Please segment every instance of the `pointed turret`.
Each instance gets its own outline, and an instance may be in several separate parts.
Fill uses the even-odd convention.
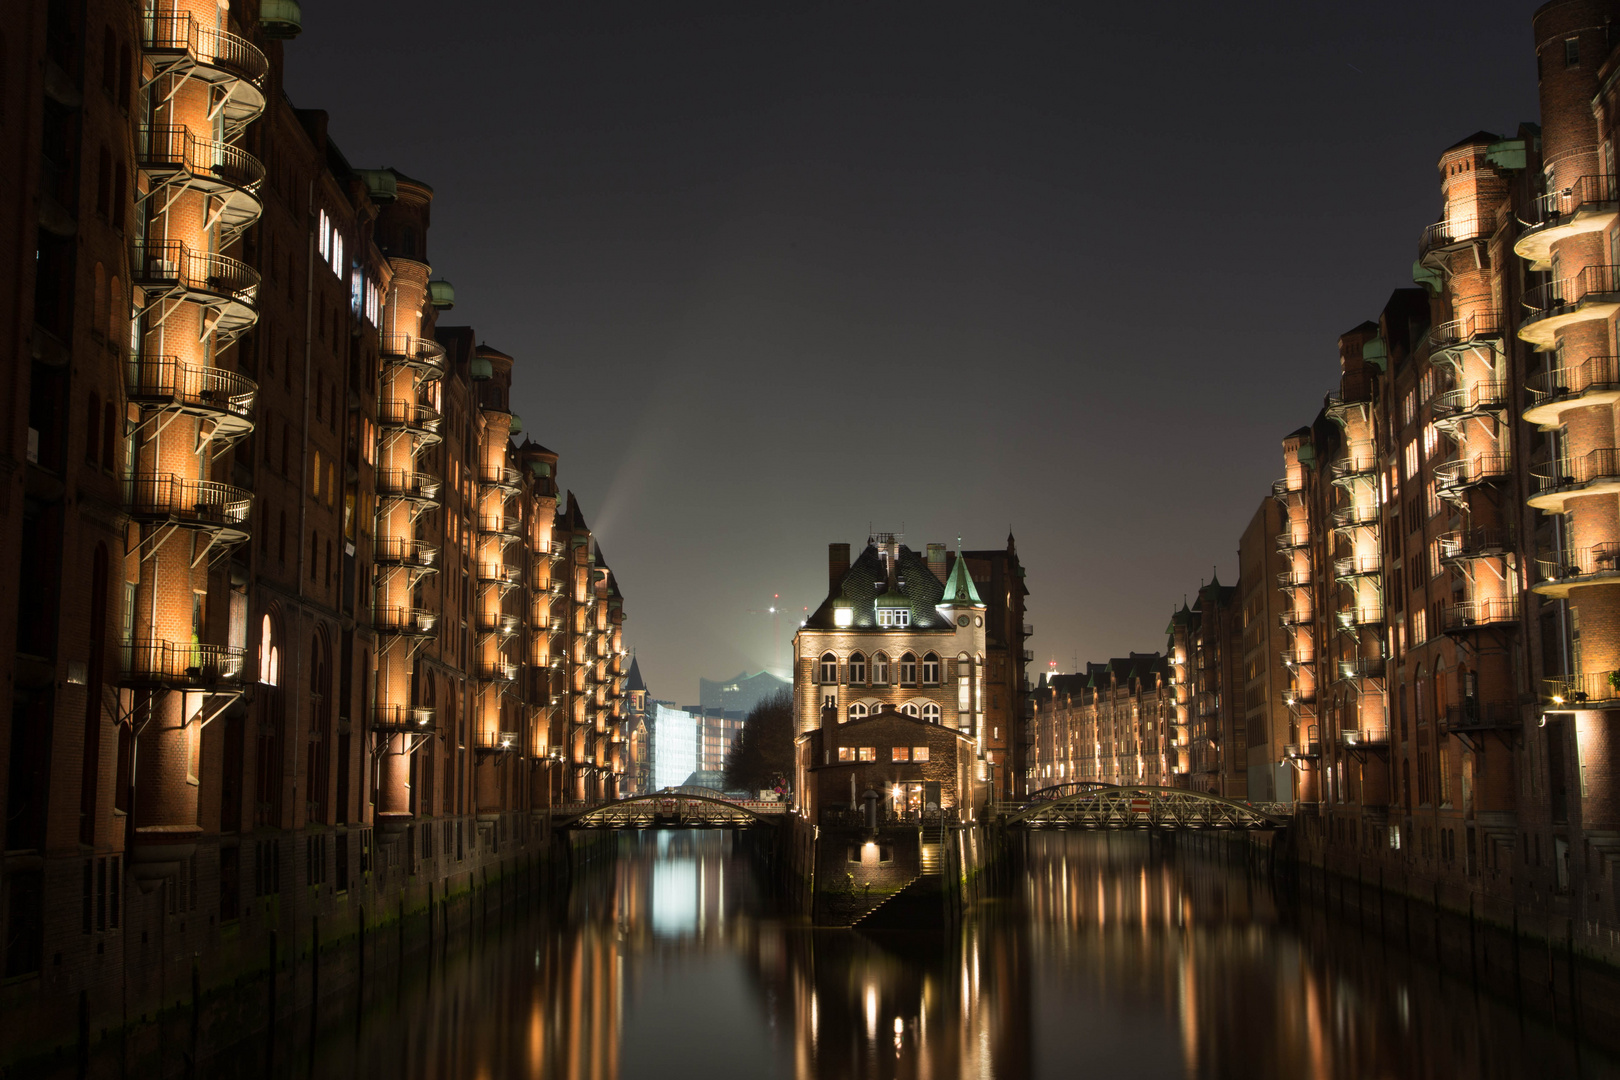
[[[961,606],[984,607],[965,562],[959,551],[945,583],[945,592],[938,606],[942,607]]]

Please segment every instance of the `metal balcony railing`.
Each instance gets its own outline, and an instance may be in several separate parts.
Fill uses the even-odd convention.
[[[1432,406],[1436,417],[1461,417],[1490,412],[1499,412],[1505,409],[1508,403],[1507,383],[1500,381],[1478,381],[1471,385],[1445,392],[1434,401]]]
[[[124,645],[122,652],[121,676],[125,685],[146,685],[204,689],[240,681],[247,662],[243,648],[188,642],[156,640]]]
[[[130,359],[127,390],[130,400],[149,406],[164,406],[231,419],[250,424],[257,388],[253,380],[237,372],[215,367],[188,365],[171,356],[141,356]]]
[[[1459,602],[1445,606],[1443,613],[1443,629],[1447,632],[1464,632],[1483,627],[1516,624],[1519,614],[1519,601],[1517,596],[1507,596]]]
[[[522,471],[516,468],[505,466],[495,466],[481,465],[478,474],[478,482],[483,485],[515,490],[522,486]]]
[[[1503,322],[1500,311],[1490,310],[1431,326],[1425,337],[1431,356],[1464,347],[1477,340],[1501,337]]]
[[[479,659],[477,670],[480,678],[489,681],[510,682],[516,680],[518,665],[513,661],[504,657]]]
[[[397,399],[391,399],[378,402],[378,424],[384,428],[402,430],[421,435],[437,435],[441,420],[440,414],[430,406]]]
[[[1533,407],[1561,400],[1576,399],[1588,393],[1620,393],[1620,356],[1596,356],[1575,367],[1553,369],[1534,376],[1528,381],[1527,388],[1531,394]]]
[[[1285,745],[1284,750],[1285,756],[1290,759],[1301,760],[1315,759],[1321,757],[1319,734],[1317,725],[1311,725],[1306,729],[1307,735],[1306,740],[1300,743]]]
[[[1371,576],[1380,574],[1382,570],[1382,559],[1380,554],[1375,553],[1342,557],[1335,560],[1335,573],[1337,578],[1343,579],[1362,576]]]
[[[1511,542],[1506,530],[1491,528],[1480,528],[1454,532],[1441,536],[1438,541],[1441,561],[1447,563],[1479,558],[1498,557],[1511,550]]]
[[[1465,243],[1484,239],[1490,235],[1490,225],[1488,220],[1477,216],[1439,221],[1425,228],[1420,238],[1418,258],[1421,260],[1430,254]]]
[[[1335,509],[1331,514],[1333,529],[1340,530],[1374,527],[1379,524],[1379,508],[1375,505],[1350,505]]]
[[[1314,654],[1306,654],[1294,649],[1287,649],[1280,652],[1280,662],[1286,667],[1291,669],[1303,666],[1309,666],[1314,664]]]
[[[1446,706],[1445,726],[1448,731],[1465,731],[1514,729],[1520,727],[1521,719],[1519,706],[1512,701],[1482,702],[1475,700],[1467,700]]]
[[[1313,610],[1307,606],[1302,608],[1298,607],[1283,611],[1279,615],[1279,624],[1282,628],[1290,629],[1309,624],[1313,621]]]
[[[477,563],[476,576],[479,583],[487,583],[507,585],[517,585],[521,580],[521,570],[518,566],[497,562],[481,561]]]
[[[377,493],[384,498],[400,498],[426,502],[438,502],[441,483],[437,477],[422,471],[409,471],[401,469],[379,469],[376,474]]]
[[[1335,623],[1341,629],[1347,630],[1364,626],[1375,626],[1384,623],[1384,611],[1381,605],[1362,605],[1335,612]]]
[[[1328,471],[1331,479],[1340,482],[1375,476],[1378,468],[1377,456],[1370,452],[1348,454],[1333,461],[1329,466]]]
[[[479,514],[479,531],[487,535],[516,536],[521,532],[521,519],[518,515],[494,514]]]
[[[435,726],[436,710],[431,706],[388,704],[377,704],[372,707],[372,730],[391,733],[433,731]]]
[[[439,377],[445,373],[447,364],[445,348],[436,341],[407,334],[395,333],[384,333],[379,336],[380,356],[385,365],[403,365],[417,370],[429,377]]]
[[[518,615],[502,612],[479,612],[476,616],[476,624],[480,632],[498,634],[504,636],[514,635],[520,627],[521,621]]]
[[[374,609],[373,622],[374,628],[382,633],[416,637],[431,637],[437,634],[438,613],[429,610],[400,606],[379,606]]]
[[[1433,468],[1437,489],[1444,493],[1448,491],[1457,491],[1482,484],[1504,480],[1511,476],[1511,455],[1503,452],[1492,452],[1457,458],[1436,464]]]
[[[1346,748],[1387,748],[1389,744],[1389,731],[1387,727],[1363,727],[1365,728],[1344,730],[1340,734],[1340,740]]]
[[[1308,547],[1310,541],[1308,533],[1304,530],[1297,531],[1289,529],[1277,534],[1276,543],[1277,550],[1285,552]]]
[[[257,271],[243,262],[223,255],[194,251],[181,242],[151,240],[131,245],[131,276],[134,284],[150,290],[178,289],[188,293],[191,300],[206,304],[216,299],[235,302],[250,308],[254,306],[261,279]]]
[[[1550,558],[1537,558],[1537,564],[1542,580],[1552,582],[1573,581],[1580,578],[1612,575],[1620,572],[1620,542],[1608,542],[1601,544],[1556,554]]]
[[[1383,678],[1386,673],[1386,659],[1382,657],[1357,657],[1338,661],[1337,665],[1339,680],[1348,681],[1370,678]]]
[[[1603,481],[1620,482],[1620,448],[1601,448],[1576,458],[1557,461],[1531,470],[1539,494],[1580,489]]]
[[[1533,205],[1534,220],[1525,223],[1532,228],[1554,227],[1584,209],[1615,203],[1617,190],[1616,177],[1608,175],[1595,174],[1580,177],[1570,186],[1550,191],[1536,199]]]
[[[265,178],[265,167],[256,157],[235,145],[210,138],[200,137],[184,126],[143,126],[138,133],[136,143],[137,164],[149,173],[181,171],[207,184],[216,183],[251,193],[256,191]]]
[[[1312,572],[1308,569],[1303,570],[1293,569],[1278,572],[1277,576],[1278,588],[1286,590],[1290,590],[1310,586],[1312,582]]]
[[[1553,707],[1577,709],[1595,707],[1611,708],[1620,705],[1620,672],[1589,672],[1544,679],[1544,685],[1546,696]]]
[[[425,569],[432,568],[437,564],[438,550],[436,546],[421,540],[390,537],[377,537],[374,542],[374,559],[379,565],[398,566]]]
[[[172,521],[183,525],[245,532],[254,496],[248,490],[222,483],[187,479],[173,473],[135,473],[126,479],[126,507],[133,518],[149,521]]]
[[[1527,311],[1526,321],[1543,318],[1576,306],[1589,297],[1613,295],[1620,292],[1620,267],[1612,265],[1592,265],[1584,268],[1573,277],[1545,283],[1526,291],[1523,297],[1523,304]]]
[[[196,63],[213,68],[261,87],[269,71],[268,60],[258,48],[240,36],[201,24],[189,14],[145,14],[140,18],[143,49],[150,54],[184,54]]]

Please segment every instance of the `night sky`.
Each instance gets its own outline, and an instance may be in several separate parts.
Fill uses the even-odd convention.
[[[1291,4],[567,4],[400,1],[305,5],[304,34],[287,45],[287,92],[297,106],[328,110],[332,136],[355,167],[392,166],[436,188],[429,258],[459,298],[441,323],[474,325],[483,340],[518,357],[513,398],[530,434],[561,454],[560,481],[576,492],[626,595],[627,633],[655,697],[695,703],[698,679],[786,663],[795,614],[772,636],[771,595],[794,614],[826,595],[826,544],[902,529],[908,543],[1001,547],[1011,526],[1028,573],[1035,668],[1162,648],[1168,613],[1218,565],[1222,582],[1236,580],[1238,537],[1281,469],[1280,437],[1314,417],[1336,376],[1336,335],[1377,314],[1392,289],[1408,285],[1420,229],[1441,215],[1435,162],[1444,147],[1481,128],[1507,134],[1537,114],[1530,2]]]

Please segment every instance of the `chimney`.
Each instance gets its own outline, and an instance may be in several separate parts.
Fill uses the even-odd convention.
[[[946,553],[945,545],[931,543],[926,545],[926,562],[931,573],[943,583],[947,576]]]
[[[842,579],[850,568],[851,560],[849,543],[834,543],[829,545],[829,594],[836,594],[840,592]]]
[[[820,716],[820,740],[825,764],[833,763],[832,737],[837,726],[838,716],[838,709],[836,704],[828,703],[823,705]]]

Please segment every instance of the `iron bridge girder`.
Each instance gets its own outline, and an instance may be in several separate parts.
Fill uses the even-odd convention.
[[[1215,795],[1178,788],[1131,786],[1085,791],[1034,805],[1007,820],[1008,825],[1034,829],[1076,829],[1101,830],[1150,829],[1199,830],[1245,830],[1285,828],[1288,824],[1287,816],[1274,812],[1279,808],[1267,805],[1265,809]]]

